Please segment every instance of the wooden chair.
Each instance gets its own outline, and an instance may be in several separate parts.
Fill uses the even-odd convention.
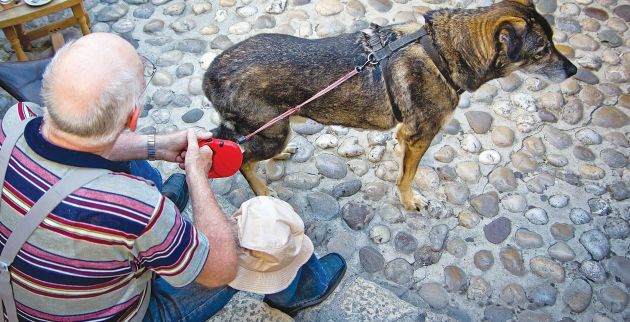
[[[28,59],[23,50],[29,50],[31,41],[52,34],[53,47],[60,47],[63,43],[63,38],[57,32],[62,29],[70,27],[74,25],[79,25],[84,36],[90,33],[89,24],[89,18],[83,5],[83,0],[54,0],[45,5],[37,7],[28,6],[24,3],[20,3],[13,7],[0,11],[0,27],[11,44],[16,53],[18,60],[23,61],[27,61]],[[66,9],[71,9],[73,16],[25,32],[22,26],[25,22]]]

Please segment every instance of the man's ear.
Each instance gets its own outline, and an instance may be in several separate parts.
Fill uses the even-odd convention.
[[[524,21],[520,21],[516,22],[506,22],[502,23],[498,29],[497,34],[497,41],[500,47],[504,49],[508,58],[511,62],[515,62],[519,58],[523,43],[522,38],[526,24]]]
[[[126,125],[132,132],[136,130],[139,117],[141,110],[139,106],[136,106],[131,114],[130,114]]]

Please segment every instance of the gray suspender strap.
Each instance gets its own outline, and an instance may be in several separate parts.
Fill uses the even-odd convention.
[[[8,167],[11,154],[18,140],[22,135],[27,124],[33,118],[28,118],[23,120],[13,127],[4,129],[6,134],[5,139],[0,150],[0,198],[1,196],[5,177]],[[2,304],[4,304],[6,308],[9,321],[12,322],[17,319],[17,314],[15,310],[12,288],[10,284],[10,273],[8,269],[9,264],[4,263],[0,258],[0,317],[4,322],[4,314]]]
[[[13,290],[10,283],[10,274],[9,267],[28,238],[51,211],[59,205],[64,198],[74,191],[91,181],[103,175],[111,172],[110,170],[100,169],[72,169],[65,176],[48,190],[33,206],[24,217],[19,219],[15,229],[9,237],[0,255],[0,297],[6,309],[9,322],[17,322],[17,311],[13,294]],[[2,179],[0,185],[4,185],[4,179],[8,165],[9,158],[17,140],[21,135],[28,120],[22,122],[17,130],[7,137],[0,151],[0,178]],[[3,318],[4,312],[0,304],[0,317]]]
[[[17,141],[21,136],[25,128],[28,123],[32,118],[28,118],[20,122],[16,126],[9,129],[5,129],[6,136],[1,148],[0,153],[0,196],[1,194],[1,189],[3,185],[10,157],[13,149]]]

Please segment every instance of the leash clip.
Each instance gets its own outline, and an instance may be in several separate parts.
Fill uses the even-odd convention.
[[[9,270],[9,265],[6,263],[2,261],[0,261],[0,273],[3,272],[8,272]]]
[[[355,69],[359,74],[361,72],[365,69],[368,64],[371,65],[375,65],[378,63],[376,59],[375,58],[374,53],[370,53],[367,57],[367,58],[366,62],[362,65],[360,66],[356,66]]]

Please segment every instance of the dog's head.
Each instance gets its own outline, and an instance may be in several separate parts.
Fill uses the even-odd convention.
[[[552,36],[552,30],[548,22],[535,9],[531,0],[506,0],[495,5],[498,11],[502,13],[497,19],[493,29],[493,39],[495,47],[494,67],[504,75],[518,69],[545,76],[556,83],[576,74],[577,70],[573,64],[554,47]]]

